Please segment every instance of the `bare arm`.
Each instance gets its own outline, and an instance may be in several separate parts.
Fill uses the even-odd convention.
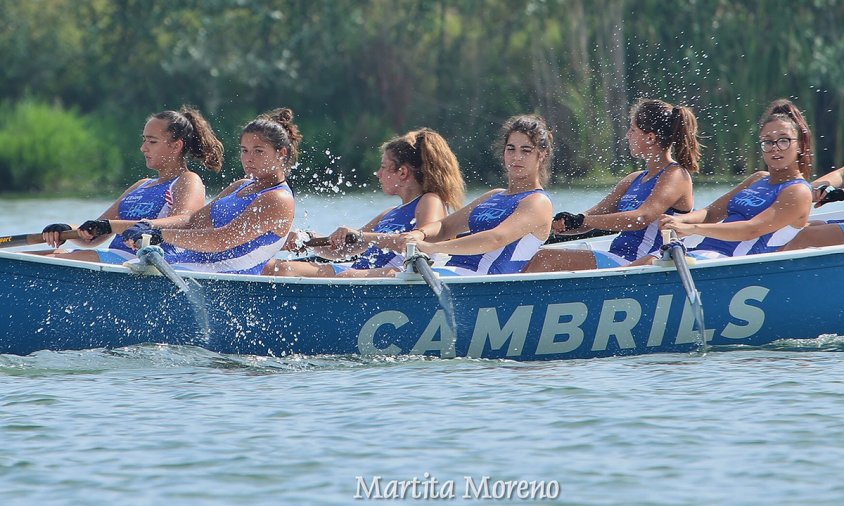
[[[661,217],[661,225],[667,222],[691,224],[708,223],[718,223],[727,217],[729,203],[736,194],[769,174],[763,171],[758,171],[749,176],[741,183],[725,194],[720,197],[703,209],[697,210],[683,215],[665,216]]]
[[[817,189],[819,188],[829,186],[840,190],[844,185],[844,166],[816,179],[812,182],[813,192],[813,201],[819,203],[814,206],[816,207],[820,207],[826,203],[833,201],[840,200],[837,198],[830,200],[830,196],[826,196],[824,200],[825,194]]]
[[[152,224],[156,228],[186,228],[192,214],[202,208],[205,203],[205,187],[201,179],[197,174],[188,171],[182,174],[173,186],[173,205],[169,216],[150,220],[143,220]],[[110,220],[110,224],[114,233],[121,233],[138,222],[135,220]]]
[[[387,209],[371,220],[359,230],[345,226],[338,227],[329,237],[331,245],[318,247],[313,248],[313,253],[320,257],[332,260],[342,260],[363,252],[368,248],[368,243],[362,239],[362,234],[371,231],[383,217],[383,216],[392,209]],[[356,242],[349,244],[345,241],[348,235],[356,236]]]
[[[202,252],[218,252],[227,250],[246,243],[268,232],[272,232],[282,238],[288,234],[293,220],[295,204],[292,195],[283,191],[275,191],[258,196],[239,216],[223,227],[200,229],[162,229],[162,239],[170,244]]]
[[[547,196],[540,194],[535,194],[527,197],[520,202],[514,213],[493,229],[442,242],[431,242],[421,241],[417,243],[417,248],[426,253],[439,253],[469,255],[486,253],[503,247],[527,235],[531,234],[544,241],[550,233],[552,205]]]
[[[125,197],[144,183],[150,180],[147,178],[138,181],[123,192],[120,197],[111,204],[97,219],[104,220],[116,220],[119,214],[119,206]],[[92,247],[99,245],[107,241],[112,235],[104,235],[95,237],[83,231],[79,231],[80,235],[80,239],[74,240],[70,240],[74,243],[85,246]],[[55,238],[57,241],[56,245],[62,241],[58,241],[58,234],[53,233],[49,233],[44,236],[56,234]],[[53,241],[47,239],[47,243],[53,245]]]
[[[234,182],[227,187],[216,196],[209,202],[198,210],[191,214],[186,225],[172,228],[201,229],[209,229],[214,227],[211,218],[211,209],[216,202],[222,198],[238,190],[247,180],[243,179]]]
[[[584,212],[587,215],[602,215],[616,212],[618,208],[618,204],[620,200],[629,188],[632,183],[643,171],[636,171],[626,176],[620,181],[616,185],[610,193],[595,205]]]
[[[417,226],[417,230],[401,234],[395,240],[395,245],[398,250],[403,250],[407,242],[419,242],[424,240],[432,242],[441,241],[454,238],[458,235],[469,230],[469,217],[474,208],[494,195],[503,191],[502,188],[490,190],[459,210],[447,216],[441,220],[432,222],[421,226]]]
[[[773,232],[787,226],[802,227],[807,223],[811,205],[811,190],[803,185],[792,185],[782,191],[775,202],[767,209],[749,220],[726,223],[707,223],[691,224],[668,221],[664,222],[664,228],[677,231],[680,236],[696,234],[727,241],[742,241],[755,239],[765,234]]]
[[[563,219],[553,221],[552,226],[555,234],[560,235],[568,235],[584,233],[595,228],[603,228],[592,223],[589,219],[598,216],[617,212],[619,201],[635,179],[643,171],[637,171],[625,177],[615,186],[611,192],[595,205],[584,212],[584,221],[583,225],[575,229],[567,229]]]
[[[813,181],[812,182],[812,186],[816,188],[824,184],[840,188],[844,185],[844,167],[841,167],[822,176]]]
[[[435,223],[445,219],[447,216],[446,208],[441,198],[437,194],[429,193],[422,196],[420,201],[417,206],[414,218],[415,219],[414,228],[418,229],[427,226],[431,226]],[[405,241],[402,239],[400,234],[390,233],[381,233],[365,232],[362,237],[367,244],[376,244],[383,248],[387,248],[396,251],[403,252]]]
[[[692,188],[692,179],[686,170],[679,166],[675,166],[664,172],[657,182],[652,193],[648,197],[637,209],[628,211],[606,213],[597,215],[587,214],[584,221],[585,227],[605,230],[622,231],[640,230],[659,219],[661,215],[671,208],[683,204],[689,208],[693,207]]]
[[[346,227],[340,227],[330,236],[331,246],[317,248],[313,251],[321,257],[333,259],[340,259],[361,253],[373,245],[377,245],[382,248],[402,251],[404,242],[400,238],[400,233],[374,232],[374,230],[383,217],[393,209],[381,213],[359,230]],[[443,219],[446,215],[446,208],[440,197],[433,193],[427,193],[421,197],[416,207],[413,222],[415,228],[427,225]],[[357,240],[352,244],[347,244],[346,239],[349,235],[356,236]]]

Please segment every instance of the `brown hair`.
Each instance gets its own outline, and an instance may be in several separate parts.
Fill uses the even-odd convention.
[[[294,112],[289,108],[279,108],[260,115],[243,127],[241,137],[248,133],[253,133],[258,135],[265,141],[272,145],[274,149],[279,150],[287,147],[288,153],[285,174],[298,159],[299,151],[298,147],[303,137],[298,128],[293,122]]]
[[[215,172],[219,172],[223,162],[223,145],[216,136],[210,125],[195,107],[183,105],[179,111],[167,110],[152,115],[147,119],[158,119],[167,122],[166,131],[170,133],[173,141],[182,140],[184,144],[182,152],[183,157],[189,154],[207,168]]]
[[[435,131],[427,128],[423,128],[408,133],[403,136],[394,138],[384,143],[381,147],[382,152],[388,154],[395,162],[398,167],[405,164],[412,168],[414,177],[422,186],[424,192],[434,193],[440,197],[449,209],[455,210],[461,207],[465,194],[465,185],[457,159],[444,138]]]
[[[505,147],[510,135],[514,132],[519,132],[525,134],[536,148],[545,155],[539,169],[540,182],[545,186],[550,178],[550,168],[553,157],[554,147],[554,141],[553,134],[548,127],[546,121],[541,116],[534,114],[512,116],[503,124],[493,149],[498,153],[503,153]]]
[[[801,111],[790,101],[786,99],[778,99],[771,103],[759,123],[760,130],[767,124],[773,121],[781,120],[792,125],[797,133],[799,145],[798,158],[798,167],[804,178],[808,180],[811,179],[813,160],[813,143],[810,129]]]
[[[690,173],[698,172],[702,146],[699,141],[697,120],[692,110],[685,106],[676,106],[660,100],[650,99],[640,99],[631,107],[630,119],[637,127],[646,133],[654,133],[661,148],[666,149],[671,148],[678,163]]]

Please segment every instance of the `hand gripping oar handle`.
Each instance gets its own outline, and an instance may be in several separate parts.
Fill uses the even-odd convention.
[[[33,245],[45,243],[42,233],[34,233],[30,234],[24,234],[16,235],[0,236],[0,248],[5,248],[29,245]],[[59,233],[62,240],[77,239],[79,238],[79,234],[77,230],[70,230]]]
[[[705,327],[702,303],[700,299],[700,292],[697,290],[686,259],[686,250],[685,245],[681,242],[673,231],[667,230],[662,230],[663,245],[662,247],[664,254],[670,256],[675,266],[683,287],[689,300],[699,331],[701,351],[705,353],[707,348],[706,332]]]
[[[303,242],[304,247],[314,247],[329,246],[330,242],[329,237],[316,237]],[[357,234],[350,234],[352,233],[346,235],[345,242],[347,244],[354,244],[358,241],[359,237]]]

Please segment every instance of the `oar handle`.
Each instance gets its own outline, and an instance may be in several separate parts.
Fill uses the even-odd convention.
[[[302,243],[307,247],[314,247],[329,246],[330,242],[329,237],[316,237]],[[347,244],[354,244],[357,242],[359,235],[350,233],[346,235],[345,242]]]
[[[574,241],[610,235],[617,234],[618,231],[605,230],[601,229],[593,229],[588,231],[574,234],[566,234],[558,235],[552,232],[549,236],[545,243],[550,245],[556,243]]]
[[[32,233],[30,234],[24,234],[4,236],[0,236],[0,248],[5,248],[29,245],[44,244],[43,233]],[[77,239],[79,238],[79,234],[77,230],[70,230],[59,233],[62,240]]]

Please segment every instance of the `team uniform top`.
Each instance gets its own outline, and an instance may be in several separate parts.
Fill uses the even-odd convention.
[[[162,182],[158,179],[150,179],[144,182],[132,191],[121,200],[118,207],[118,220],[130,220],[134,221],[147,220],[166,217],[172,212],[173,202],[172,189],[179,177]],[[135,258],[135,251],[125,245],[119,233],[107,247],[113,250],[120,250],[129,254],[126,258]]]
[[[453,269],[456,273],[465,275],[482,274],[497,274],[516,273],[521,271],[540,248],[544,241],[531,234],[527,234],[519,239],[508,244],[501,248],[484,254],[466,255],[452,255],[445,267]],[[543,190],[538,189],[510,195],[503,192],[497,193],[478,205],[471,211],[468,222],[471,234],[493,229],[511,216],[523,199],[535,193],[540,193],[548,198],[547,193]]]
[[[630,262],[634,261],[662,247],[662,239],[659,229],[659,219],[642,229],[633,231],[622,231],[612,242],[608,251]],[[662,169],[653,177],[645,181],[647,171],[643,171],[640,175],[636,177],[618,203],[618,212],[632,211],[639,208],[652,193],[659,179],[668,168],[679,164],[673,162]],[[665,214],[673,215],[682,212],[670,207]]]
[[[736,194],[730,201],[727,208],[728,217],[722,221],[726,223],[740,221],[748,221],[770,207],[784,189],[795,184],[803,184],[810,188],[810,184],[803,179],[796,179],[777,184],[770,184],[770,176],[765,176]],[[727,241],[711,238],[705,238],[693,251],[705,250],[714,252],[724,256],[738,256],[763,253],[775,251],[792,239],[801,230],[791,226],[786,226],[778,230],[764,235],[758,238],[744,241]]]
[[[166,261],[177,264],[179,268],[208,272],[251,274],[260,274],[266,264],[281,248],[287,237],[281,237],[270,231],[245,243],[221,252],[201,252],[187,249],[179,250],[166,256]],[[226,225],[242,214],[255,199],[266,193],[276,191],[285,191],[293,196],[293,192],[285,182],[241,197],[239,193],[255,182],[250,180],[245,182],[236,190],[211,204],[210,216],[213,227],[218,228]]]
[[[374,227],[373,231],[377,233],[402,233],[413,229],[416,222],[415,213],[422,194],[409,202],[396,207],[387,212]],[[370,269],[384,267],[402,267],[404,260],[404,256],[391,251],[382,249],[373,244],[352,264],[351,269]]]

